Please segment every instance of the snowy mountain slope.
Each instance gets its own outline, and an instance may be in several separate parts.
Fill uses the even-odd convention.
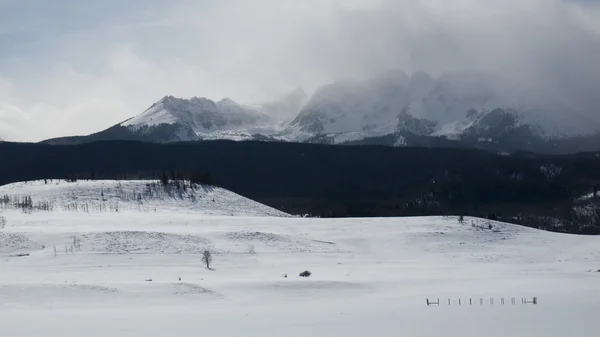
[[[363,132],[367,134],[386,134],[394,132],[397,124],[397,115],[408,102],[407,93],[411,80],[404,72],[397,71],[378,78],[360,82],[345,81],[332,84],[324,87],[317,91],[295,119],[289,124],[293,127],[297,127],[302,131],[317,134],[331,134],[351,132]]]
[[[600,132],[600,121],[586,116],[575,107],[567,105],[551,95],[490,75],[470,73],[455,73],[444,75],[436,80],[424,73],[416,73],[410,78],[401,72],[393,72],[366,81],[334,83],[319,90],[291,123],[292,128],[319,136],[362,133],[362,138],[377,137],[389,134],[406,132],[423,136],[445,137],[449,139],[459,139],[465,136],[465,140],[490,139],[501,142],[504,137],[519,137],[529,140],[533,139],[542,141],[595,134]]]
[[[466,72],[454,72],[435,78],[424,72],[417,72],[409,76],[400,70],[392,70],[364,80],[343,80],[321,87],[309,99],[301,88],[270,102],[245,107],[227,98],[217,102],[204,98],[181,99],[170,96],[165,97],[141,114],[111,128],[89,136],[47,140],[48,144],[68,144],[102,140],[134,140],[154,142],[165,142],[226,139],[240,141],[251,140],[301,142],[338,144],[342,143],[402,146],[453,146],[483,148],[509,152],[516,150],[563,153],[597,149],[594,144],[600,135],[600,116],[583,110],[574,103],[566,103],[553,94],[500,77],[482,73]]]
[[[389,336],[389,332],[401,326],[404,333],[428,337],[455,336],[457,330],[466,337],[494,336],[562,337],[570,333],[584,337],[597,336],[595,315],[600,309],[599,294],[600,237],[556,234],[468,217],[462,224],[454,217],[339,219],[204,216],[194,213],[128,211],[91,214],[61,211],[24,213],[15,209],[2,212],[8,223],[0,232],[0,324],[3,334],[17,337],[30,336],[40,331],[48,337],[80,336],[82,331],[95,336],[113,336],[126,331],[128,336],[162,337],[165,331],[175,331],[182,336],[196,336],[199,330],[210,331],[210,336],[237,336],[242,332],[250,336],[306,336],[309,331],[326,336]],[[203,266],[200,257],[206,248],[213,252],[212,271]],[[539,305],[520,305],[520,298],[538,296]],[[442,300],[440,306],[425,306],[426,298]],[[467,305],[469,299],[487,299],[484,305]],[[308,268],[313,274],[305,279],[297,275]],[[512,297],[518,298],[518,305],[507,305]],[[436,322],[436,329],[429,328],[432,321]],[[30,255],[17,257],[18,252]]]
[[[415,116],[435,121],[441,126],[468,118],[467,114],[471,111],[484,115],[500,108],[515,117],[513,123],[515,127],[527,125],[536,130],[538,138],[559,138],[571,136],[590,134],[599,131],[599,124],[590,124],[590,118],[585,118],[576,107],[567,105],[551,95],[538,90],[521,85],[496,76],[468,73],[454,73],[440,77],[425,98],[419,102],[411,102],[407,110]]]
[[[150,133],[163,125],[176,125],[184,135],[175,138],[182,140],[193,140],[200,139],[213,132],[244,129],[271,124],[273,120],[267,115],[257,110],[242,106],[227,98],[217,102],[204,98],[193,97],[189,100],[166,96],[141,114],[119,125],[125,127],[133,132]]]
[[[124,212],[128,211],[192,213],[215,215],[276,216],[290,216],[284,213],[221,188],[208,186],[192,186],[188,183],[180,186],[173,183],[166,188],[156,181],[87,181],[67,182],[63,180],[48,180],[16,183],[0,186],[0,196],[6,196],[14,201],[18,201],[25,197],[31,197],[34,205],[41,203],[47,203],[56,211],[70,211],[92,213],[115,211]]]

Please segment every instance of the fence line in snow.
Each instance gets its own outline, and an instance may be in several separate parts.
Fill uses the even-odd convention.
[[[448,299],[440,302],[440,298],[435,299],[431,299],[427,298],[426,301],[427,306],[438,306],[442,305],[453,306],[473,306],[477,305],[481,306],[486,305],[525,305],[529,304],[538,305],[538,297],[532,297],[530,301],[527,297],[521,297],[519,300],[517,297],[503,298],[505,297],[496,298],[492,297],[486,298],[481,297],[477,298],[471,298],[471,297],[467,299],[463,298],[446,298]]]

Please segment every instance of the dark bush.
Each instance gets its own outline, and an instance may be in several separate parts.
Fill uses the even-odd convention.
[[[299,274],[300,277],[309,277],[311,276],[311,272],[307,270]]]

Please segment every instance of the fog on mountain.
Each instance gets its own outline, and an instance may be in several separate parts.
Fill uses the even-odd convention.
[[[546,135],[580,133],[582,118],[595,125],[598,119],[600,71],[596,61],[600,56],[600,8],[595,2],[557,0],[447,1],[443,0],[321,1],[294,2],[263,0],[251,3],[234,0],[227,3],[216,2],[209,6],[205,2],[185,1],[148,5],[143,16],[135,6],[125,4],[92,12],[79,12],[58,2],[58,13],[45,16],[49,32],[54,38],[36,49],[26,48],[17,30],[6,30],[14,43],[3,45],[12,58],[0,58],[0,66],[6,70],[0,77],[0,137],[11,140],[35,140],[72,134],[89,134],[141,113],[150,103],[166,95],[184,98],[198,96],[216,100],[226,96],[243,105],[259,106],[280,124],[295,119],[309,96],[323,86],[347,78],[355,78],[358,82],[380,77],[391,69],[401,69],[409,76],[422,70],[440,81],[446,74],[470,72],[479,75],[501,76],[527,94],[500,94],[492,89],[494,99],[508,99],[511,108],[524,105],[537,122],[547,114],[555,121],[558,110],[565,116],[577,115],[574,119],[562,118],[566,125],[557,130],[551,125],[540,127]],[[410,115],[416,118],[426,118],[446,124],[465,117],[466,112],[458,102],[455,108],[429,102],[410,104]],[[25,5],[14,4],[12,14],[23,14],[19,24],[26,27],[36,20],[34,12],[18,9]],[[73,22],[74,35],[54,31],[52,23]],[[359,128],[378,129],[374,134],[382,134],[382,125],[366,122]],[[285,91],[301,86],[309,95],[299,91],[285,98]],[[403,93],[389,104],[394,108],[406,98]],[[12,17],[4,22],[10,29],[16,22]],[[112,31],[106,22],[114,22],[120,30]],[[348,131],[347,127],[331,126],[336,130]],[[424,97],[423,88],[412,92]],[[45,127],[51,123],[59,127],[50,129]],[[42,41],[41,37],[31,36],[34,41]],[[68,20],[84,16],[86,20]]]

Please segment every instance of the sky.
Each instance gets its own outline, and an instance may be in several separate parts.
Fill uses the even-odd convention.
[[[12,141],[38,141],[52,137],[87,134],[104,129],[140,113],[165,95],[188,98],[194,96],[218,99],[229,97],[241,103],[258,103],[301,86],[308,92],[337,79],[366,77],[394,68],[410,73],[423,69],[435,76],[455,70],[471,70],[499,73],[533,85],[543,86],[600,113],[600,1],[582,0],[207,0],[0,0],[0,137]]]

